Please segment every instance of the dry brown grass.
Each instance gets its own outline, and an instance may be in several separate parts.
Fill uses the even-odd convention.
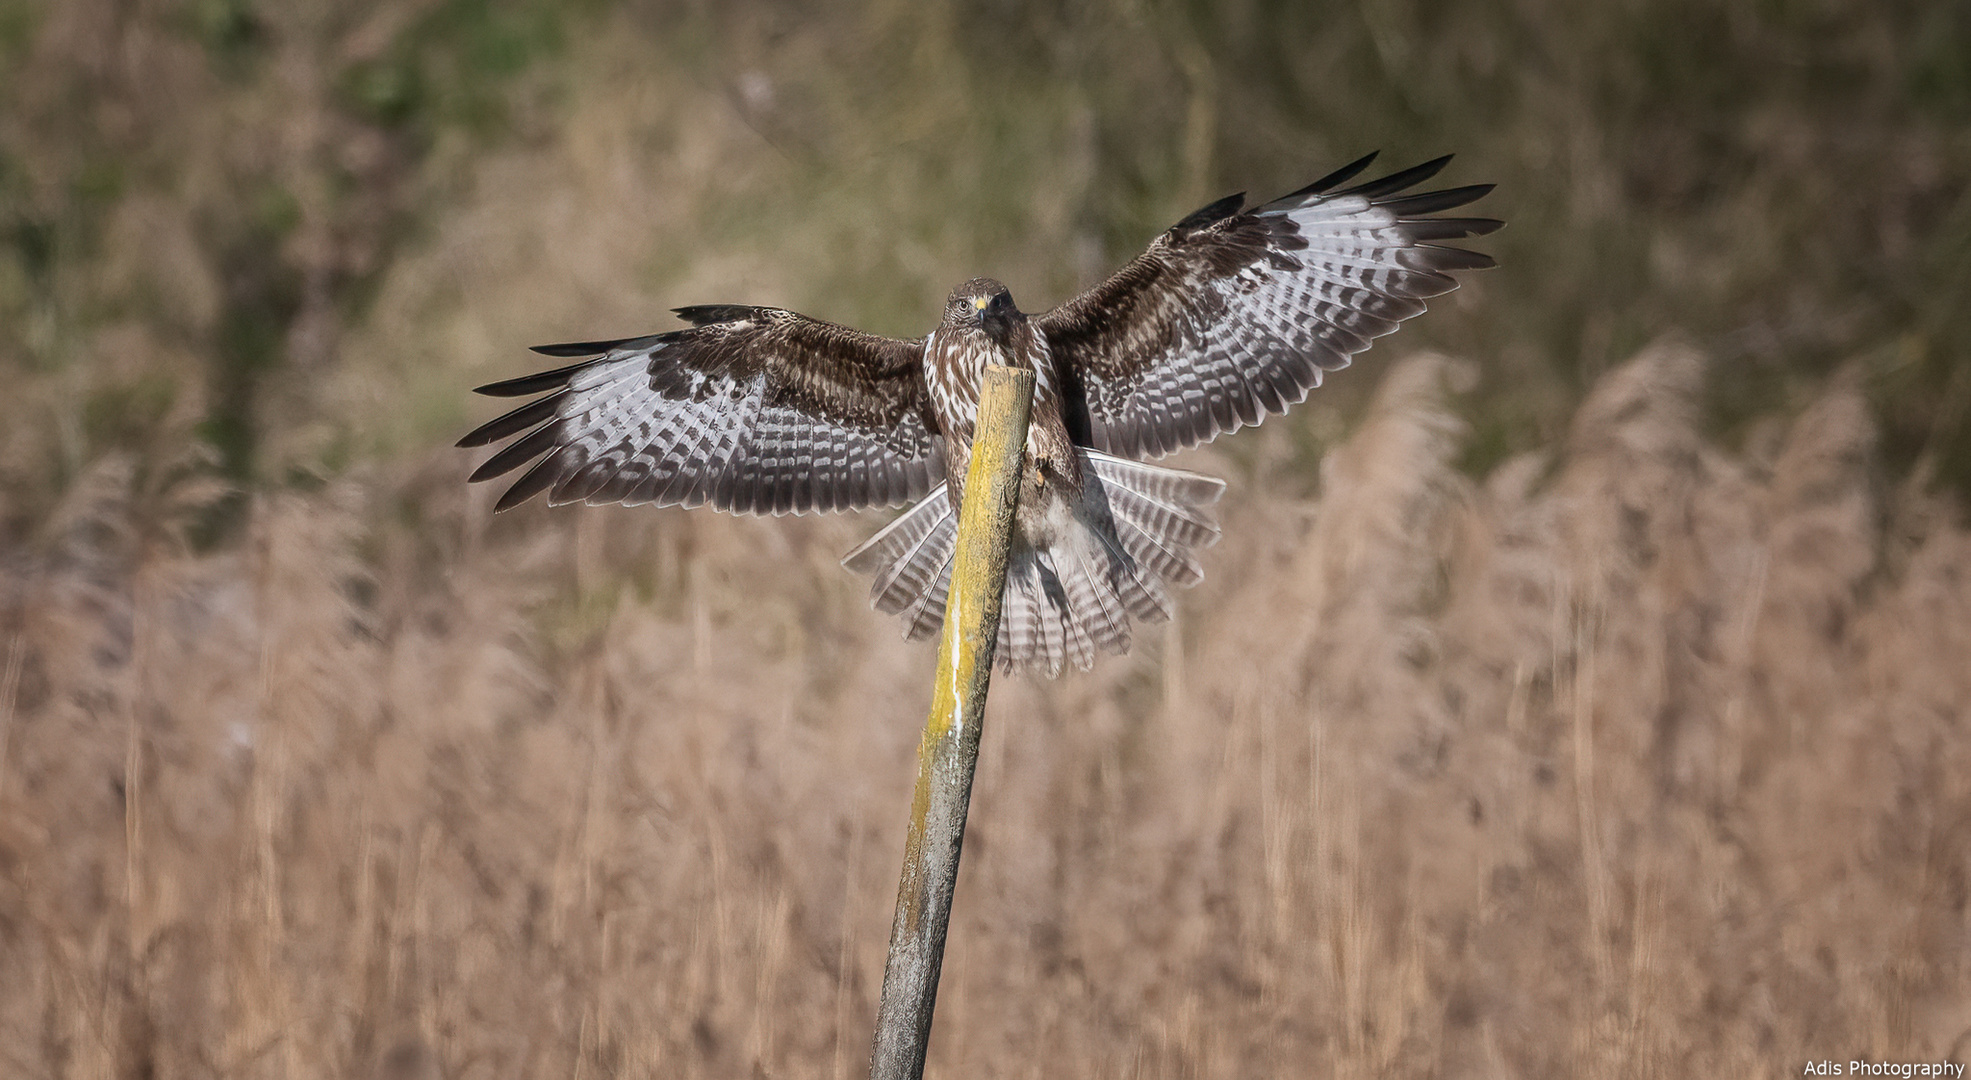
[[[1663,343],[1603,379],[1556,460],[1519,460],[1475,487],[1449,467],[1460,437],[1442,396],[1463,365],[1425,356],[1392,367],[1365,422],[1329,457],[1319,498],[1293,503],[1265,495],[1284,440],[1262,428],[1260,463],[1233,487],[1225,540],[1178,628],[1087,677],[997,687],[931,1063],[934,1076],[1774,1076],[1820,1057],[1962,1058],[1971,762],[1958,713],[1971,690],[1971,536],[1921,497],[1870,488],[1870,430],[1853,386],[1838,383],[1759,459],[1722,454],[1691,428],[1699,356]],[[0,1041],[13,1076],[853,1076],[863,1069],[929,652],[895,641],[833,559],[867,523],[604,511],[532,513],[492,533],[459,458],[440,454],[410,479],[258,501],[244,549],[200,558],[175,552],[162,525],[174,510],[107,465],[74,490],[47,545],[8,568],[0,758]]]

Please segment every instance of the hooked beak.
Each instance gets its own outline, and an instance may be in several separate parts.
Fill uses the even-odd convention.
[[[987,297],[976,297],[971,301],[978,316],[981,327],[992,340],[1003,344],[1007,337],[1011,322],[1008,311],[1011,305],[996,305]]]

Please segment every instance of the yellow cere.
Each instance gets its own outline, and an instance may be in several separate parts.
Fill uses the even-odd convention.
[[[976,310],[984,310],[988,304],[988,299],[984,297],[975,297],[972,302]]]

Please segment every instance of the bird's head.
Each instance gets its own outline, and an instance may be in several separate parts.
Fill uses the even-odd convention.
[[[944,327],[953,329],[978,328],[994,340],[1003,343],[1014,322],[1022,316],[1015,306],[1006,286],[995,280],[979,277],[955,288],[948,301],[943,320]]]

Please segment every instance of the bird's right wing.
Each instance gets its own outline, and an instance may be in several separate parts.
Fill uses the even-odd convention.
[[[1145,253],[1096,287],[1035,318],[1065,378],[1079,385],[1087,415],[1069,417],[1077,435],[1099,450],[1130,459],[1160,456],[1283,412],[1373,341],[1424,310],[1424,300],[1456,288],[1450,272],[1491,266],[1490,257],[1437,242],[1488,233],[1503,224],[1495,219],[1431,216],[1476,200],[1492,188],[1484,185],[1405,195],[1400,192],[1435,175],[1448,157],[1347,189],[1336,190],[1369,163],[1367,157],[1291,195],[1242,213],[1242,195],[1204,207],[1157,238]]]
[[[595,356],[567,367],[484,386],[476,392],[496,396],[544,395],[485,424],[458,441],[460,447],[478,447],[513,438],[470,477],[476,483],[533,464],[496,503],[502,511],[546,490],[551,503],[702,505],[739,513],[782,513],[897,505],[919,497],[944,478],[943,451],[923,383],[920,342],[878,337],[779,309],[720,306],[678,309],[692,327],[635,339],[536,347],[550,357]]]

